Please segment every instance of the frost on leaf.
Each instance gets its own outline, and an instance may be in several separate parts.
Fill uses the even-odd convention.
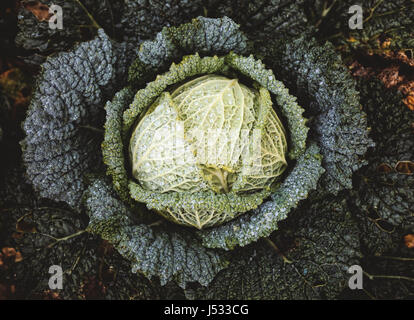
[[[98,37],[92,41],[83,43],[71,52],[59,54],[50,58],[45,62],[23,126],[27,137],[22,141],[23,149],[23,157],[27,170],[27,177],[41,196],[58,201],[64,201],[74,207],[78,206],[84,187],[83,174],[100,168],[102,162],[100,148],[101,135],[93,129],[102,124],[102,108],[105,97],[103,92],[104,86],[109,84],[115,73],[113,69],[116,60],[111,43],[105,33],[101,30]]]
[[[156,276],[160,278],[162,286],[173,279],[183,288],[190,282],[197,282],[203,285],[207,285],[219,271],[227,266],[227,261],[220,252],[205,248],[190,234],[183,230],[179,232],[162,228],[152,228],[145,224],[138,224],[134,222],[133,215],[125,204],[120,201],[108,183],[103,180],[98,179],[93,181],[85,195],[85,204],[90,220],[88,230],[111,242],[122,255],[132,262],[132,272],[141,272],[149,278]]]
[[[340,190],[352,188],[352,173],[367,163],[364,157],[367,150],[374,145],[372,141],[368,136],[369,132],[365,113],[361,109],[355,82],[351,77],[331,44],[327,43],[320,47],[315,40],[301,37],[286,44],[281,57],[281,61],[272,61],[272,55],[266,58],[270,65],[281,72],[281,77],[287,85],[298,98],[299,102],[306,111],[306,115],[313,118],[310,135],[318,142],[323,158],[323,166],[326,171],[320,181],[320,187],[330,193],[337,194]],[[270,43],[269,46],[276,45]]]
[[[263,237],[269,236],[272,232],[278,228],[278,222],[286,218],[289,211],[297,206],[301,200],[306,199],[310,190],[315,189],[318,181],[324,170],[321,166],[321,159],[318,148],[315,144],[311,144],[306,151],[298,160],[296,165],[274,193],[271,200],[264,203],[248,215],[243,215],[238,219],[212,229],[202,231],[198,234],[202,238],[204,246],[215,248],[220,248],[228,250],[238,246],[244,246]]]
[[[239,25],[227,17],[215,19],[207,18],[200,16],[187,23],[175,27],[165,28],[155,36],[155,40],[142,42],[138,54],[138,58],[131,66],[129,73],[129,80],[132,84],[140,86],[153,79],[157,75],[167,70],[171,63],[181,59],[185,55],[197,53],[201,55],[211,55],[226,54],[231,51],[241,54],[246,53],[249,45],[246,37],[239,29]]]
[[[247,299],[269,300],[280,299],[333,299],[347,287],[349,276],[347,272],[350,265],[358,264],[361,257],[359,250],[359,236],[357,224],[351,217],[351,213],[344,200],[337,198],[327,198],[313,202],[305,201],[299,207],[291,212],[286,220],[280,222],[280,230],[273,233],[269,239],[262,239],[243,248],[237,248],[231,252],[230,266],[219,273],[212,283],[206,289],[199,286],[192,286],[185,290],[188,299]],[[274,244],[279,249],[275,251]]]

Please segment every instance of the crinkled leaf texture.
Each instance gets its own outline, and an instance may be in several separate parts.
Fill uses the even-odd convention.
[[[0,181],[0,242],[3,247],[15,248],[24,260],[0,269],[0,278],[3,285],[14,284],[16,289],[14,297],[21,299],[43,299],[47,292],[50,275],[48,271],[51,265],[60,265],[63,270],[63,289],[56,292],[57,298],[64,299],[140,299],[161,299],[168,298],[168,288],[160,286],[158,281],[149,281],[144,275],[131,273],[130,262],[124,258],[105,241],[99,237],[83,232],[88,224],[87,215],[80,215],[63,204],[37,198],[31,186],[25,182],[23,164],[17,161],[8,171],[4,182]],[[97,293],[98,297],[93,296]]]
[[[376,149],[368,154],[369,164],[357,171],[355,179],[356,183],[354,193],[350,198],[365,229],[362,237],[364,246],[370,254],[379,255],[390,249],[396,241],[401,241],[402,234],[414,232],[414,177],[413,173],[414,161],[414,112],[408,109],[401,101],[401,94],[392,90],[386,90],[379,80],[368,80],[364,79],[359,81],[359,89],[361,93],[361,102],[368,115],[368,122],[372,128],[372,135],[376,143]]]
[[[93,39],[97,33],[97,27],[88,15],[89,13],[111,38],[121,33],[119,29],[124,29],[124,26],[120,24],[121,15],[124,11],[124,5],[122,0],[105,1],[87,0],[78,1],[74,0],[69,1],[65,0],[43,0],[39,1],[23,0],[19,8],[19,12],[17,16],[19,31],[15,39],[16,45],[26,50],[24,59],[27,63],[34,64],[38,64],[43,63],[50,54],[67,50],[74,46],[77,42],[81,42]],[[57,5],[62,8],[63,20],[63,29],[52,29],[49,25],[48,9],[53,5]],[[36,17],[35,12],[44,14],[43,17]]]
[[[145,272],[149,276],[159,276],[163,282],[173,278],[179,282],[181,286],[185,286],[187,282],[197,281],[203,284],[210,282],[216,273],[227,264],[218,252],[202,248],[197,239],[192,235],[190,239],[186,238],[184,230],[178,233],[168,229],[151,227],[128,220],[125,226],[124,234],[131,237],[138,236],[129,242],[122,242],[122,247],[118,246],[120,252],[134,262],[134,266],[137,271]],[[151,42],[142,46],[140,52],[148,52],[148,58],[164,53],[164,60],[158,62],[162,68],[171,58],[169,53],[171,48],[176,52],[183,51],[190,45],[192,50],[201,52],[207,48],[214,52],[221,52],[232,49],[236,51],[243,51],[247,46],[244,38],[241,33],[236,32],[237,26],[230,20],[226,18],[215,20],[201,18],[184,27],[185,31],[191,30],[199,36],[195,39],[189,38],[183,46],[174,47],[166,29],[158,35],[155,43]],[[133,91],[127,87],[116,94],[115,99],[107,105],[107,121],[105,125],[106,133],[104,143],[104,161],[108,166],[108,173],[114,177],[113,186],[123,201],[119,205],[131,204],[127,183],[121,131],[122,127],[122,114],[132,101]],[[118,228],[102,235],[102,231],[96,228],[93,223],[94,219],[101,220],[101,224],[111,224],[111,219],[105,221],[103,214],[116,216],[117,212],[112,212],[103,208],[101,213],[89,209],[91,220],[90,231],[98,233],[114,242],[119,244],[119,237]],[[139,63],[143,70],[148,70],[147,65]],[[179,27],[176,32],[185,32]],[[156,261],[154,259],[159,256],[163,258]],[[219,35],[229,35],[227,39]],[[171,46],[164,49],[165,43]],[[88,204],[88,198],[88,192],[85,199]],[[138,114],[143,110],[136,110]],[[219,38],[224,40],[216,42]]]
[[[198,52],[203,55],[227,54],[231,50],[239,54],[250,53],[248,42],[233,21],[226,17],[221,19],[198,18],[183,26],[163,29],[153,41],[144,42],[139,52],[139,57],[130,70],[129,75],[133,89],[125,87],[109,105],[117,106],[111,110],[107,107],[107,126],[116,127],[104,142],[112,151],[104,156],[104,161],[108,166],[108,173],[114,177],[113,186],[122,200],[113,205],[105,207],[100,206],[99,201],[116,201],[111,188],[100,185],[100,192],[106,191],[113,195],[106,194],[91,200],[94,183],[85,195],[91,220],[90,231],[100,234],[117,245],[120,252],[133,262],[137,271],[144,271],[149,276],[159,276],[164,282],[174,278],[184,287],[187,282],[198,281],[206,285],[225,264],[220,249],[199,249],[198,245],[201,241],[204,246],[218,248],[231,249],[238,245],[244,246],[269,234],[277,228],[277,221],[285,218],[288,211],[297,206],[299,201],[307,197],[309,191],[316,187],[318,179],[323,172],[317,143],[305,143],[305,139],[293,139],[308,130],[303,126],[294,127],[287,122],[288,131],[299,133],[289,136],[291,157],[296,159],[279,189],[270,200],[255,211],[221,227],[191,234],[179,227],[148,226],[142,221],[144,214],[138,214],[135,206],[125,207],[130,201],[127,177],[121,141],[129,133],[123,126],[125,119],[119,117],[133,100],[133,93],[148,80],[165,71],[172,62],[181,60],[183,55]],[[101,125],[100,116],[105,94],[111,95],[113,83],[125,76],[125,66],[129,65],[124,53],[126,47],[113,44],[100,30],[98,37],[92,41],[81,44],[71,52],[59,54],[46,62],[25,123],[26,138],[24,144],[24,157],[29,178],[37,190],[44,196],[78,206],[80,197],[84,189],[83,176],[101,164],[98,147],[100,140],[89,128]],[[302,116],[302,110],[285,87],[261,62],[249,57],[240,57],[236,55],[228,61],[242,73],[251,77],[272,92],[280,107],[292,112],[292,116]],[[302,91],[314,99],[322,92],[332,99],[337,96],[327,83],[318,90]],[[292,64],[289,72],[295,77],[308,77],[297,64]],[[177,244],[180,263],[174,265],[173,254]],[[151,263],[162,252],[166,252],[165,259],[155,264]],[[310,71],[318,68],[318,64],[310,60],[308,67]],[[314,50],[315,42],[311,48],[301,46],[298,51]],[[127,216],[129,208],[134,211],[133,219]],[[184,264],[194,263],[190,270],[185,270]],[[203,269],[204,279],[194,273]],[[126,215],[119,221],[118,209]],[[341,112],[339,107],[333,109],[332,113]],[[146,251],[140,251],[141,244],[143,248],[153,248]],[[337,61],[331,68],[338,68]],[[143,110],[135,110],[137,116]],[[169,252],[164,251],[167,247],[172,248]],[[339,79],[344,74],[338,71]],[[209,261],[205,266],[201,261]],[[322,50],[319,57],[324,58]],[[119,204],[125,206],[121,211]],[[169,241],[170,245],[162,246]],[[279,54],[274,59],[279,60]]]
[[[265,59],[275,70],[279,70],[281,78],[285,81],[306,111],[305,115],[313,120],[309,125],[311,129],[310,135],[317,141],[323,157],[323,166],[326,172],[321,179],[318,188],[322,188],[329,193],[337,194],[340,190],[352,188],[352,176],[355,171],[367,163],[363,156],[369,148],[374,146],[373,141],[368,137],[369,131],[367,124],[366,115],[361,109],[358,93],[355,88],[356,84],[343,64],[341,59],[330,43],[319,45],[315,39],[303,36],[280,47],[280,42],[269,42],[265,51],[267,56]],[[279,56],[279,59],[274,59],[274,56]]]
[[[30,63],[37,64],[43,63],[47,55],[69,49],[74,43],[88,40],[92,38],[96,32],[95,22],[101,26],[112,39],[136,43],[152,38],[165,27],[176,26],[189,21],[191,18],[203,15],[213,18],[229,17],[242,26],[242,31],[249,35],[250,39],[285,38],[302,34],[310,29],[304,9],[307,5],[304,0],[292,2],[284,0],[257,0],[253,2],[249,0],[232,1],[228,0],[211,0],[207,1],[195,0],[130,0],[126,1],[120,0],[105,1],[95,0],[52,0],[45,0],[37,1],[49,7],[53,4],[61,6],[64,14],[64,29],[51,29],[47,19],[38,19],[29,9],[32,1],[23,0],[18,17],[19,32],[16,38],[17,45],[31,51],[29,56],[24,59]]]
[[[282,39],[286,40],[287,38],[294,37],[309,31],[312,27],[309,23],[304,9],[307,5],[305,0],[298,0],[294,1],[284,0],[240,0],[236,1],[230,0],[209,0],[208,12],[209,16],[214,17],[228,16],[241,26],[241,30],[252,40],[274,38]]]
[[[233,53],[220,57],[207,57],[201,58],[197,55],[187,56],[178,64],[173,64],[168,72],[158,76],[156,80],[148,84],[145,88],[138,91],[129,107],[124,113],[123,118],[124,122],[122,131],[123,141],[117,140],[116,145],[127,145],[129,140],[128,134],[133,124],[139,116],[142,110],[146,110],[149,106],[167,87],[191,77],[205,73],[228,73],[235,72],[242,73],[261,85],[263,90],[269,90],[275,97],[278,112],[287,119],[287,126],[290,136],[289,155],[293,160],[304,152],[308,129],[302,116],[303,110],[296,102],[295,98],[289,95],[288,91],[280,81],[276,80],[271,70],[267,70],[263,64],[251,56],[246,58]],[[153,209],[180,223],[199,227],[216,225],[232,219],[241,214],[256,208],[271,194],[270,188],[263,188],[251,193],[238,192],[234,190],[221,194],[215,194],[209,189],[203,191],[201,183],[199,192],[174,192],[162,193],[155,190],[148,190],[126,176],[125,170],[118,170],[114,168],[109,168],[109,173],[113,175],[115,182],[122,186],[128,181],[131,197],[140,202],[146,203],[149,209]],[[116,167],[125,166],[125,161],[120,161],[124,156],[120,154],[112,155],[114,150],[111,143],[105,142],[103,146],[104,159],[115,159],[107,163],[113,163]],[[255,127],[262,132],[264,138],[271,127],[261,123],[267,119],[259,115]],[[112,137],[117,128],[108,124],[105,136]],[[240,181],[236,179],[236,187],[242,186],[249,175],[245,175]],[[107,108],[119,108],[108,103]],[[268,102],[271,95],[266,91]],[[112,121],[108,118],[107,123]],[[263,139],[262,143],[267,140]]]
[[[351,217],[351,213],[344,199],[328,197],[315,202],[304,201],[299,208],[290,213],[288,218],[280,223],[280,229],[269,238],[273,243],[263,241],[232,251],[229,267],[219,273],[212,283],[206,289],[199,286],[192,286],[185,290],[188,299],[255,299],[262,300],[285,299],[333,299],[348,285],[349,275],[347,271],[350,265],[358,264],[361,257],[359,250],[359,238],[357,224]],[[278,249],[274,250],[274,244]]]
[[[289,95],[288,91],[280,81],[276,80],[271,70],[267,70],[263,64],[251,56],[247,58],[231,54],[224,59],[230,66],[250,78],[269,90],[273,94],[284,115],[288,120],[288,130],[290,134],[290,155],[292,159],[299,157],[297,168],[292,175],[274,197],[276,203],[271,209],[279,208],[272,212],[270,208],[265,216],[266,223],[248,224],[242,228],[246,221],[236,222],[236,226],[229,224],[215,232],[216,228],[201,234],[204,245],[220,248],[230,249],[237,245],[245,245],[271,233],[276,227],[276,222],[286,217],[286,213],[300,201],[306,197],[309,190],[316,187],[316,183],[323,170],[320,165],[321,159],[318,154],[318,147],[314,145],[308,150],[306,156],[302,156],[306,147],[305,142],[308,129],[304,126],[305,121],[301,116],[303,109],[298,106],[294,97]],[[219,65],[219,61],[213,59],[209,62],[203,62],[206,66],[195,64],[196,57],[188,57],[179,65],[173,65],[168,73],[158,76],[156,80],[137,93],[131,106],[124,114],[124,126],[122,135],[117,135],[117,145],[122,145],[121,136],[126,139],[135,120],[139,115],[167,86],[184,79],[183,75],[194,75],[201,70],[212,72],[213,65]],[[144,69],[146,59],[153,56],[153,52],[164,53],[164,57],[157,56],[158,64],[163,65],[163,61],[169,61],[173,59],[173,52],[187,51],[175,45],[170,46],[171,50],[155,50],[153,46],[163,46],[167,43],[175,44],[179,42],[181,38],[169,38],[181,34],[181,30],[191,30],[200,26],[200,22],[195,20],[192,24],[181,26],[171,31],[163,30],[154,42],[144,42],[141,48],[139,58],[132,69],[132,78],[135,83],[139,83],[141,74],[134,67],[139,66]],[[124,160],[121,151],[113,149],[114,126],[108,132],[108,142],[104,142],[104,157],[109,165],[109,172],[114,178],[114,183],[117,189],[125,188],[127,177]],[[176,199],[168,200],[155,195],[145,193],[142,189],[137,190],[138,186],[134,183],[131,190],[133,197],[148,204],[159,211],[171,202],[177,203]],[[201,37],[201,47],[205,46],[205,40],[213,37]],[[248,214],[255,216],[251,219],[261,220],[253,212]],[[110,122],[119,126],[120,121],[110,120]],[[221,23],[215,21],[214,25],[221,29]],[[121,190],[120,194],[127,198],[127,192]],[[184,197],[188,206],[193,204]],[[234,34],[234,27],[228,29]],[[204,22],[209,19],[199,18]],[[143,58],[144,53],[150,57]],[[294,195],[286,199],[288,194]],[[107,128],[110,126],[107,118]],[[243,38],[238,34],[237,39]],[[230,20],[225,18],[225,23]],[[188,40],[184,45],[188,46]],[[218,50],[222,50],[221,45]],[[116,155],[111,155],[115,151]]]
[[[58,201],[64,201],[73,207],[77,207],[85,187],[81,177],[86,173],[102,167],[100,147],[101,134],[94,129],[102,126],[103,106],[106,95],[125,68],[121,65],[126,62],[124,55],[125,47],[121,45],[113,45],[104,32],[100,29],[98,37],[91,41],[80,44],[72,51],[65,53],[60,53],[48,59],[42,66],[42,71],[37,81],[37,87],[34,93],[23,127],[27,137],[22,141],[23,151],[23,158],[27,168],[27,177],[41,196]]]
[[[287,146],[284,128],[272,106],[270,94],[267,89],[261,87],[257,90],[246,86],[235,79],[213,74],[208,74],[186,82],[171,92],[163,92],[150,108],[136,126],[132,134],[129,146],[133,175],[146,189],[161,192],[196,192],[205,189],[210,189],[218,193],[233,191],[237,192],[254,191],[268,187],[283,173],[287,164],[285,157]],[[262,132],[260,141],[256,140],[257,153],[244,151],[255,149],[248,144],[252,139],[254,130]],[[206,150],[207,144],[220,146],[219,148]],[[158,124],[157,129],[152,126],[153,122]],[[152,147],[155,142],[157,147]],[[197,155],[191,151],[197,151]]]
[[[142,272],[148,277],[159,276],[162,286],[173,279],[183,288],[190,282],[197,282],[205,286],[210,283],[218,272],[227,266],[228,262],[220,252],[205,248],[194,237],[191,233],[187,234],[184,230],[176,232],[162,228],[153,228],[144,224],[135,224],[129,209],[117,196],[114,192],[110,183],[98,179],[93,181],[86,193],[86,206],[90,219],[88,229],[94,233],[100,234],[103,238],[111,242],[123,256],[129,259],[132,263],[133,272]]]
[[[202,231],[200,231],[200,235],[203,240],[203,244],[208,247],[228,249],[232,249],[237,245],[244,246],[263,237],[269,236],[277,227],[278,222],[286,218],[289,211],[297,206],[299,202],[307,197],[309,191],[316,188],[318,179],[324,171],[321,165],[321,158],[319,154],[319,148],[313,143],[298,160],[296,165],[290,173],[281,184],[275,193],[271,195],[272,201],[265,202],[258,208],[249,214],[243,215],[238,219],[218,227]]]
[[[239,30],[239,26],[227,17],[216,19],[211,19],[202,17],[198,17],[190,23],[184,24],[177,27],[163,28],[152,41],[146,41],[142,43],[138,55],[139,59],[136,59],[132,65],[129,72],[129,81],[137,86],[143,85],[148,81],[154,79],[156,75],[166,71],[172,62],[179,62],[184,55],[198,53],[202,55],[226,54],[230,51],[240,54],[247,53],[249,45],[246,36]]]
[[[145,273],[148,277],[159,276],[163,284],[172,279],[177,280],[184,288],[187,282],[197,281],[206,285],[213,279],[216,273],[227,265],[226,259],[220,253],[202,247],[199,241],[182,229],[182,233],[164,228],[154,228],[142,222],[143,216],[130,197],[126,179],[127,175],[123,153],[123,144],[121,135],[122,123],[122,114],[132,101],[134,94],[132,90],[127,87],[116,94],[114,99],[106,105],[107,115],[105,139],[103,143],[104,160],[108,167],[108,174],[113,176],[112,185],[100,180],[96,180],[85,195],[87,212],[90,217],[89,231],[98,234],[112,243],[122,255],[132,261],[134,270]],[[107,206],[101,201],[107,201]],[[116,189],[117,195],[112,191]],[[134,219],[127,217],[131,215]]]
[[[186,22],[192,18],[203,14],[204,7],[206,4],[201,0],[194,0],[190,1],[186,0],[129,0],[125,2],[124,9],[121,20],[124,36],[128,38],[128,40],[133,39],[143,40],[153,38],[157,32],[161,31],[163,27],[176,26]]]
[[[238,245],[245,245],[271,233],[276,227],[279,220],[285,218],[288,211],[297,205],[300,200],[306,198],[310,189],[315,188],[318,180],[323,171],[317,145],[313,144],[307,149],[305,144],[307,129],[302,115],[303,109],[298,106],[294,97],[290,96],[284,85],[259,61],[252,57],[243,57],[236,54],[230,54],[224,58],[212,57],[201,58],[197,55],[186,57],[180,64],[172,65],[169,72],[160,74],[168,63],[179,60],[181,56],[191,50],[207,54],[226,53],[226,50],[243,51],[247,48],[244,37],[230,19],[226,18],[214,20],[202,18],[198,18],[191,23],[177,28],[165,29],[157,35],[156,40],[142,43],[139,57],[130,70],[130,80],[139,89],[144,77],[141,70],[152,70],[153,74],[159,74],[157,78],[135,94],[132,88],[127,87],[117,93],[114,99],[106,105],[107,115],[105,139],[103,145],[104,161],[108,167],[108,174],[112,176],[114,188],[125,204],[131,201],[128,188],[128,177],[124,147],[136,119],[169,85],[182,80],[187,76],[222,69],[224,61],[241,73],[251,78],[269,90],[274,96],[278,105],[288,122],[287,130],[290,134],[290,159],[297,159],[295,168],[292,168],[284,184],[274,196],[275,202],[271,201],[264,205],[265,209],[245,214],[252,217],[225,226],[221,229],[212,228],[205,234],[192,234],[193,241],[199,242],[199,237],[203,238],[203,244],[211,247],[229,249]],[[135,195],[141,197],[140,200],[160,210],[160,197],[143,192],[142,188]],[[149,256],[139,256],[140,252],[131,247],[127,250],[136,253],[136,260],[148,264]],[[186,43],[180,43],[183,30],[196,34],[195,38],[186,38]],[[162,232],[169,234],[173,231],[151,227],[152,232],[157,236]],[[224,47],[222,43],[215,41],[221,31],[226,43],[234,46]],[[130,184],[132,194],[137,184]],[[141,213],[139,219],[145,219]],[[149,66],[155,60],[156,64]],[[159,66],[159,71],[153,69]],[[218,239],[213,238],[218,233]],[[173,229],[178,227],[168,226]]]

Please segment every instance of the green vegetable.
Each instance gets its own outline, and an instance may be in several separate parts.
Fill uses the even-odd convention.
[[[133,272],[141,272],[149,278],[159,277],[161,284],[164,285],[173,280],[184,289],[188,283],[197,282],[205,286],[212,281],[216,274],[228,265],[228,260],[222,253],[203,247],[191,232],[162,225],[158,227],[152,227],[144,223],[136,224],[136,213],[123,203],[112,189],[111,184],[101,179],[93,179],[85,195],[86,199],[85,205],[90,218],[88,231],[97,234],[114,245],[121,255],[131,261]]]
[[[283,126],[273,109],[269,92],[265,88],[251,89],[239,83],[237,79],[231,79],[215,75],[206,75],[187,82],[174,90],[171,94],[165,92],[155,101],[133,131],[129,148],[133,176],[144,189],[162,194],[181,193],[188,194],[188,201],[197,201],[202,202],[205,197],[211,196],[215,193],[239,199],[237,195],[250,191],[254,192],[269,188],[274,181],[286,168],[285,154],[287,145]],[[177,206],[171,206],[162,212],[173,220],[185,225],[195,226],[200,229],[234,217],[237,213],[237,206],[226,217],[216,210],[183,210]],[[189,194],[197,194],[193,200]]]
[[[193,192],[204,189],[202,185],[218,193],[223,193],[262,189],[271,184],[272,180],[280,175],[286,167],[285,153],[288,149],[283,126],[273,109],[269,92],[262,87],[257,91],[246,87],[237,80],[214,75],[207,75],[192,80],[174,90],[171,94],[165,93],[152,105],[136,127],[131,137],[130,152],[134,177],[147,189],[163,193],[173,191]],[[260,148],[256,154],[248,152],[254,148],[249,146],[252,142],[255,129]]]
[[[24,157],[30,181],[45,197],[69,203],[72,207],[86,211],[90,219],[88,231],[108,240],[132,263],[134,272],[142,272],[148,277],[159,277],[163,285],[173,280],[183,288],[194,281],[207,286],[218,273],[229,265],[229,250],[248,245],[272,234],[283,220],[306,198],[312,203],[311,190],[316,189],[323,194],[341,191],[345,186],[317,183],[340,172],[350,181],[352,173],[362,165],[364,152],[372,143],[367,137],[366,122],[354,120],[362,116],[353,82],[330,46],[320,47],[315,40],[306,37],[287,41],[283,46],[279,40],[269,41],[259,52],[254,49],[258,43],[251,43],[230,18],[211,19],[200,17],[186,24],[163,29],[152,41],[144,41],[138,51],[131,50],[130,44],[120,44],[109,40],[101,30],[97,39],[83,43],[71,51],[47,59],[24,126],[27,136],[24,142]],[[207,85],[212,80],[231,84],[243,93],[248,116],[241,121],[231,121],[228,116],[238,104],[232,102],[228,112],[216,113],[212,128],[232,130],[236,124],[250,132],[255,128],[262,129],[263,145],[277,160],[260,180],[244,173],[241,158],[230,158],[233,162],[208,161],[192,167],[183,167],[184,171],[173,170],[167,188],[158,181],[143,181],[171,168],[171,163],[162,158],[155,166],[153,157],[148,171],[132,170],[140,155],[146,154],[147,142],[152,142],[155,126],[147,126],[148,121],[156,119],[177,124],[177,117],[183,122],[182,131],[187,132],[204,124],[199,121],[192,121],[191,115],[211,109],[191,109],[193,100],[211,95],[214,90]],[[201,230],[187,228],[158,217],[150,209],[162,213],[177,222],[178,211],[187,225],[206,226]],[[169,190],[183,174],[190,178],[186,186]],[[183,145],[195,150],[200,150],[197,140],[184,139]],[[194,92],[178,109],[181,92]],[[103,162],[99,149],[102,140],[99,133],[106,110],[102,148]],[[112,182],[99,177],[102,162]],[[207,212],[217,219],[208,224],[201,215]],[[341,155],[355,152],[353,156],[341,158],[334,152],[339,145]],[[97,50],[105,55],[99,60],[89,54]],[[84,176],[96,172],[99,176],[86,182]],[[300,102],[287,90],[286,83],[290,86]],[[360,133],[354,144],[352,129]],[[266,64],[254,57],[256,53],[263,57]],[[304,111],[311,116],[309,123],[303,116]],[[345,115],[350,114],[352,121],[346,121]],[[272,145],[278,136],[280,145]],[[230,179],[223,181],[224,171]],[[317,74],[324,76],[318,83]],[[269,66],[278,71],[276,76]],[[233,93],[234,100],[241,95]],[[298,61],[304,61],[303,69]]]
[[[9,246],[22,249],[24,260],[8,271],[0,270],[0,278],[9,280],[16,278],[35,291],[43,291],[48,282],[44,272],[51,264],[60,263],[67,272],[62,297],[84,297],[90,276],[101,277],[107,263],[115,270],[116,280],[103,282],[102,294],[107,298],[154,298],[183,297],[183,288],[187,298],[306,299],[341,297],[349,279],[348,267],[359,263],[367,273],[392,276],[388,278],[364,278],[364,289],[375,297],[410,297],[413,291],[409,281],[413,268],[405,260],[414,254],[402,241],[404,235],[414,233],[413,214],[413,176],[408,171],[413,158],[412,114],[400,103],[401,97],[388,93],[377,83],[355,82],[334,48],[370,50],[390,36],[392,48],[412,49],[412,0],[368,1],[364,5],[364,30],[350,30],[348,26],[350,1],[342,1],[229,0],[189,1],[185,0],[73,1],[55,0],[65,11],[64,30],[51,30],[46,20],[40,21],[22,5],[20,10],[18,43],[29,51],[26,60],[36,64],[43,63],[24,126],[23,157],[27,177],[0,181],[0,203],[5,209],[0,216],[0,240]],[[238,123],[249,130],[271,119],[275,129],[266,141],[285,136],[285,141],[276,152],[286,160],[270,168],[276,177],[251,180],[242,174],[243,161],[232,166],[221,158],[173,171],[170,182],[186,174],[190,180],[184,187],[171,184],[175,191],[167,191],[161,183],[150,181],[158,170],[167,169],[173,165],[161,157],[159,166],[154,157],[150,160],[151,171],[133,171],[130,145],[138,150],[153,138],[156,127],[143,127],[150,118],[164,119],[167,111],[191,120],[194,99],[175,110],[180,91],[193,90],[205,98],[212,89],[204,80],[212,78],[235,85],[242,92],[251,115]],[[200,213],[211,212],[219,219],[201,230],[172,223],[153,212],[165,212],[167,208],[200,218]],[[11,233],[21,217],[26,222],[34,222],[37,232],[27,232],[20,238]],[[21,185],[27,179],[41,196],[54,201],[36,199],[29,185]],[[191,131],[202,123],[188,120],[182,131]],[[200,149],[196,139],[182,140],[191,149]],[[2,123],[6,141],[14,134]],[[220,112],[215,119],[227,119],[230,113]],[[166,123],[178,123],[177,117],[165,117]],[[226,121],[227,128],[232,128],[238,121]],[[211,127],[222,128],[218,120]],[[55,239],[68,238],[53,244]],[[128,274],[129,265],[135,274]]]

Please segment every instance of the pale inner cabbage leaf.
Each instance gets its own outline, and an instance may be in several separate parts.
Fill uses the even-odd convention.
[[[164,92],[152,105],[133,131],[130,142],[130,153],[133,175],[144,188],[161,193],[172,192],[197,192],[207,190],[212,190],[217,193],[242,192],[258,190],[270,187],[283,172],[287,165],[285,157],[287,146],[284,128],[272,106],[270,94],[265,88],[260,87],[256,90],[239,83],[238,79],[229,79],[223,76],[213,74],[196,78],[183,84],[171,92]]]

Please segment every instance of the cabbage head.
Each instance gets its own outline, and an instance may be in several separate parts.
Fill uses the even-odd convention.
[[[141,273],[149,278],[158,277],[162,286],[174,280],[182,289],[195,282],[207,287],[222,270],[232,265],[231,255],[238,256],[261,239],[270,236],[288,216],[301,216],[299,204],[307,199],[313,203],[319,202],[312,190],[325,194],[335,194],[352,187],[352,173],[364,165],[364,154],[372,142],[367,136],[368,130],[353,81],[331,46],[318,44],[315,39],[305,36],[279,42],[276,36],[262,43],[248,38],[229,17],[213,18],[198,17],[187,23],[163,28],[152,40],[119,42],[112,40],[100,29],[95,39],[81,43],[68,52],[61,52],[47,59],[43,66],[23,128],[26,134],[22,144],[27,177],[42,197],[64,202],[89,217],[88,232],[98,235],[113,245],[121,255],[131,262],[132,271]],[[320,220],[311,218],[318,225]]]
[[[144,189],[163,194],[173,193],[186,194],[189,199],[200,200],[209,197],[213,202],[219,193],[221,199],[230,195],[238,200],[243,194],[265,190],[270,190],[271,186],[287,167],[285,156],[287,145],[284,128],[273,108],[269,90],[258,86],[258,90],[245,86],[236,79],[231,79],[218,75],[211,74],[198,77],[179,86],[170,93],[165,92],[154,102],[135,128],[131,137],[129,149],[133,176]],[[171,206],[161,212],[168,218],[181,224],[201,228],[224,222],[245,211],[243,207],[239,212],[218,211],[211,208],[198,208],[189,211],[183,206]]]

